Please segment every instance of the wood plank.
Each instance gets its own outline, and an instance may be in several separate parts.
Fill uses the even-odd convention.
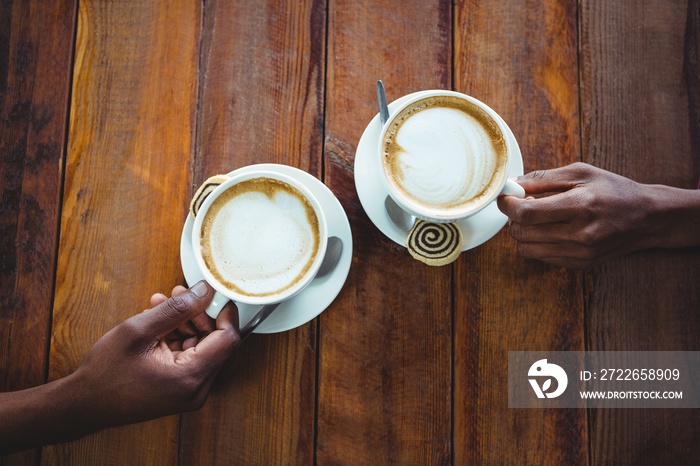
[[[572,351],[584,349],[583,306],[580,274],[518,257],[505,227],[494,239],[460,257],[455,274],[454,464],[587,464],[586,412],[582,410],[509,409],[507,403],[508,351]],[[580,159],[578,100],[576,2],[567,0],[527,1],[466,1],[455,4],[455,89],[481,99],[496,110],[510,126],[521,148],[526,172],[569,164]]]
[[[353,168],[357,144],[367,124],[377,113],[375,79],[384,79],[390,101],[414,91],[435,88],[449,88],[451,84],[451,2],[414,0],[398,4],[389,1],[337,0],[329,3],[329,35],[325,148],[326,182],[339,198],[350,219],[354,243],[353,265],[344,288],[332,309],[321,315],[317,458],[318,464],[448,464],[451,457],[451,267],[432,268],[414,261],[405,249],[388,240],[372,223],[362,209],[355,190]]]
[[[46,5],[40,1],[25,2],[2,1],[0,5],[0,391],[18,390],[45,383],[48,341],[51,316],[61,194],[63,156],[68,115],[68,97],[70,88],[71,62],[77,1]],[[38,450],[19,453],[0,459],[0,465],[37,464]]]
[[[168,293],[174,285],[183,282],[179,258],[179,240],[189,198],[191,152],[193,143],[199,32],[201,13],[198,2],[121,2],[81,0],[79,8],[63,211],[62,215],[49,378],[54,379],[72,372],[95,341],[116,324],[147,307],[151,293],[159,291]],[[161,420],[97,433],[78,441],[44,449],[43,464],[177,464],[178,418],[170,417]]]
[[[195,165],[197,185],[212,175],[255,163],[272,162],[295,166],[321,179],[324,56],[325,52],[325,2],[319,0],[215,1],[205,3],[201,59],[200,105]],[[223,368],[208,402],[201,411],[183,417],[180,464],[313,464],[316,363],[316,324],[312,323],[277,335],[252,335]]]
[[[581,89],[584,160],[641,182],[662,184],[694,189],[700,176],[699,125],[698,45],[700,41],[700,4],[697,0],[672,2],[596,0],[581,3]],[[588,347],[592,350],[699,350],[700,318],[700,283],[697,279],[700,266],[700,249],[642,252],[611,262],[588,273]],[[621,410],[592,410],[590,414],[591,450],[592,463],[637,464],[685,464],[700,457],[700,414],[695,410]]]

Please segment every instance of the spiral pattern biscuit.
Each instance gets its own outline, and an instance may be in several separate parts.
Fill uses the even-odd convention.
[[[439,266],[448,264],[454,261],[459,255],[463,246],[463,239],[461,231],[458,226],[452,223],[432,223],[419,220],[417,220],[407,238],[406,243],[407,248],[412,257],[431,266]]]
[[[229,178],[225,175],[214,175],[206,180],[197,190],[190,203],[190,212],[194,218],[195,217],[199,209],[206,198],[214,189]]]

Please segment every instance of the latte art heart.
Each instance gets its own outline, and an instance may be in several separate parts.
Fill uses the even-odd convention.
[[[319,221],[313,208],[301,192],[283,181],[261,177],[241,182],[230,187],[218,196],[206,212],[201,231],[201,251],[204,262],[216,280],[226,287],[242,295],[259,297],[279,294],[294,286],[307,275],[318,253],[320,245]]]

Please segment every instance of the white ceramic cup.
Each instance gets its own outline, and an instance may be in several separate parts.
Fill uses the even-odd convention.
[[[215,290],[215,295],[206,311],[210,317],[216,318],[224,306],[230,301],[238,302],[253,305],[262,305],[278,303],[288,300],[303,290],[313,279],[316,275],[326,252],[328,233],[326,218],[319,202],[306,186],[294,179],[286,175],[261,169],[242,173],[232,172],[227,180],[214,189],[206,198],[199,209],[194,221],[192,233],[192,244],[195,261],[200,271],[207,281]],[[311,206],[318,220],[319,240],[318,248],[311,265],[301,278],[295,282],[292,286],[277,293],[263,296],[252,296],[248,294],[242,294],[220,282],[208,268],[202,255],[202,243],[201,239],[203,223],[211,206],[217,198],[233,186],[245,181],[257,178],[267,178],[284,182],[299,191],[306,199]]]
[[[514,181],[508,178],[509,169],[513,153],[512,143],[507,136],[505,124],[495,111],[482,102],[468,95],[448,90],[429,90],[421,93],[405,102],[398,108],[393,110],[388,120],[382,127],[379,140],[378,155],[382,169],[381,179],[390,196],[403,210],[417,218],[430,222],[441,223],[455,222],[469,217],[479,212],[496,199],[501,194],[512,195],[522,198],[526,197],[524,189]],[[460,99],[482,110],[479,115],[486,117],[493,125],[489,124],[489,128],[498,128],[500,144],[505,144],[505,162],[500,171],[500,176],[490,183],[486,183],[489,187],[486,194],[479,196],[478,201],[471,201],[458,208],[433,208],[413,199],[390,181],[384,155],[387,133],[393,126],[396,118],[403,115],[404,110],[417,106],[422,102],[443,97]],[[442,137],[441,132],[451,130],[452,125],[440,125],[436,124],[434,129],[437,136]],[[431,142],[427,139],[422,141],[423,147],[430,146]],[[416,112],[405,119],[409,120],[415,118],[420,112]],[[402,127],[401,131],[410,131],[408,127]],[[421,127],[415,123],[414,128]]]

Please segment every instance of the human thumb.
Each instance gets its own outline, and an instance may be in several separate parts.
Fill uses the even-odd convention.
[[[151,339],[157,339],[175,329],[182,323],[187,321],[204,312],[214,295],[214,290],[204,281],[200,281],[185,292],[177,296],[173,296],[149,310],[132,317],[134,325],[140,328],[140,333]]]

